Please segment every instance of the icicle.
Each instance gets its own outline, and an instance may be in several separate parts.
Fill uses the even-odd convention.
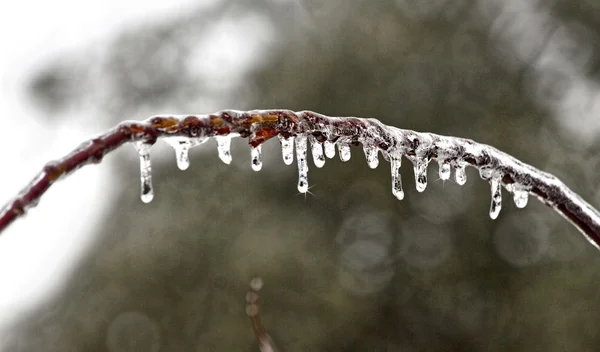
[[[307,137],[300,135],[296,137],[296,155],[299,175],[297,188],[300,193],[308,193],[308,181],[307,177],[308,173],[307,152]]]
[[[256,147],[251,148],[251,166],[254,171],[260,171],[262,167],[262,145],[259,145]]]
[[[293,162],[294,137],[290,137],[286,138],[281,135],[277,135],[280,141],[282,149],[282,156],[283,160],[286,165],[291,165]]]
[[[456,183],[460,185],[464,185],[465,184],[467,180],[466,169],[466,165],[459,161],[455,167],[455,179]]]
[[[404,197],[404,193],[402,185],[401,178],[399,171],[401,166],[401,158],[392,157],[390,156],[391,169],[392,177],[392,192],[395,197],[401,201]]]
[[[311,150],[313,158],[313,161],[316,167],[320,168],[324,166],[325,162],[325,158],[323,150],[323,146],[314,136],[310,136]]]
[[[226,164],[230,164],[232,160],[231,152],[230,149],[231,141],[231,137],[229,136],[217,136],[215,138],[217,142],[218,154],[220,159]]]
[[[449,162],[445,160],[438,160],[439,168],[439,175],[440,179],[444,180],[448,180],[450,178],[451,170],[451,166]]]
[[[528,201],[528,194],[527,190],[519,189],[513,186],[513,198],[515,205],[519,208],[523,208],[527,205]]]
[[[501,187],[500,178],[495,176],[490,179],[491,191],[491,197],[490,216],[492,219],[496,219],[500,213],[502,200]]]
[[[363,148],[367,162],[368,166],[372,169],[378,168],[377,167],[379,163],[378,156],[378,151],[377,147],[368,145],[363,143]]]
[[[427,183],[427,168],[429,160],[425,157],[414,156],[413,161],[416,188],[418,192],[422,192],[426,189]]]
[[[203,143],[207,141],[207,138],[202,137],[202,138],[173,137],[172,137],[164,139],[170,146],[174,148],[176,156],[177,165],[180,170],[186,170],[190,165],[188,153],[190,149]]]
[[[351,156],[350,146],[347,144],[341,141],[340,140],[337,144],[340,158],[341,161],[345,162],[349,160],[350,160]]]
[[[331,158],[335,157],[335,143],[332,142],[328,140],[324,142],[324,151],[326,156],[331,159]]]
[[[150,151],[152,144],[147,143],[143,142],[136,142],[135,146],[138,152],[140,160],[140,168],[141,190],[141,199],[144,203],[148,203],[152,201],[154,194],[152,183]]]

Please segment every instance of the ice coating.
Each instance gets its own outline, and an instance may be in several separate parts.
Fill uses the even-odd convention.
[[[313,158],[313,161],[316,167],[321,168],[324,166],[325,162],[325,157],[323,149],[323,145],[313,136],[310,136],[311,150]]]
[[[231,136],[227,135],[229,136],[219,136],[215,137],[215,138],[217,142],[217,146],[219,158],[226,164],[230,164],[232,160],[231,152],[230,150],[231,140]]]
[[[174,149],[176,155],[176,159],[177,165],[180,170],[184,170],[188,169],[190,164],[189,157],[189,150],[194,147],[199,145],[207,141],[207,138],[194,138],[174,137],[166,138],[165,141],[168,144]]]
[[[451,166],[449,162],[445,160],[441,159],[439,161],[438,159],[439,171],[439,176],[441,180],[447,180],[450,178],[451,172]]]
[[[377,167],[379,163],[378,156],[378,151],[377,147],[366,144],[363,143],[363,148],[368,166],[372,169],[378,168]]]
[[[335,157],[335,143],[328,140],[323,143],[324,148],[324,152],[327,158],[331,158],[330,159]]]
[[[150,151],[152,144],[141,141],[134,144],[134,145],[139,155],[140,163],[141,196],[141,200],[145,203],[148,203],[152,201],[154,194],[152,183]]]
[[[415,178],[415,182],[416,188],[418,192],[422,192],[426,189],[427,183],[427,173],[428,159],[420,156],[415,156],[417,157],[412,158],[413,165]]]
[[[280,142],[282,150],[282,156],[283,160],[286,165],[291,165],[293,162],[294,141],[294,137],[287,137],[287,138],[281,135],[278,135]]]
[[[404,193],[401,180],[400,171],[401,163],[401,159],[396,157],[390,157],[391,170],[392,184],[392,193],[398,200],[402,200],[404,197]]]
[[[252,147],[251,150],[251,166],[254,171],[260,171],[262,168],[262,145],[258,145],[257,147]]]
[[[301,135],[296,137],[296,155],[299,175],[297,188],[300,193],[308,193],[308,174],[307,151],[307,137]]]
[[[341,161],[345,162],[350,160],[351,156],[350,146],[347,143],[340,141],[337,143],[340,159]]]
[[[491,201],[490,210],[489,214],[491,219],[496,219],[501,211],[501,204],[502,200],[501,187],[500,178],[496,176],[492,176],[490,180],[491,192]]]
[[[528,202],[528,193],[526,190],[518,189],[513,189],[513,198],[515,205],[519,208],[525,208]]]
[[[456,183],[460,185],[464,185],[465,184],[467,180],[466,169],[466,165],[463,163],[458,163],[455,167],[455,179]]]

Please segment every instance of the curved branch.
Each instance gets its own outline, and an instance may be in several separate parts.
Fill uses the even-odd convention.
[[[422,191],[426,184],[426,168],[429,161],[436,160],[440,165],[440,177],[444,171],[446,180],[451,166],[456,170],[457,182],[461,183],[465,181],[464,167],[469,165],[478,169],[482,178],[488,180],[492,186],[492,203],[491,216],[496,217],[500,206],[500,184],[514,195],[516,206],[524,207],[528,194],[532,194],[559,213],[574,225],[592,245],[600,250],[600,213],[554,176],[534,168],[495,148],[466,139],[412,131],[385,125],[375,119],[347,117],[330,117],[309,111],[295,112],[287,110],[264,110],[242,111],[228,110],[206,115],[154,116],[143,122],[126,121],[107,132],[84,143],[62,159],[49,162],[30,184],[0,211],[0,232],[38,202],[40,198],[54,182],[87,164],[99,163],[106,154],[129,142],[138,142],[151,145],[160,137],[176,137],[199,141],[210,137],[227,136],[239,136],[249,139],[249,144],[254,148],[273,137],[309,137],[312,143],[323,142],[336,143],[340,146],[363,144],[370,167],[376,167],[377,150],[392,163],[392,174],[399,166],[402,155],[415,164],[418,191]],[[401,182],[393,179],[394,194],[400,199],[404,193],[398,187]],[[306,147],[306,138],[302,143]]]

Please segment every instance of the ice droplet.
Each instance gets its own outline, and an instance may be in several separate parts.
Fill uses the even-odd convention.
[[[528,193],[526,190],[518,189],[513,189],[513,198],[515,205],[519,208],[523,208],[527,205],[528,201]]]
[[[207,138],[195,138],[175,137],[165,138],[165,142],[174,148],[176,156],[177,165],[180,170],[186,170],[190,164],[189,157],[188,153],[190,149],[203,143],[207,141]]]
[[[379,163],[378,156],[378,151],[377,147],[364,144],[363,143],[363,148],[367,162],[368,166],[372,169],[378,168],[377,167]]]
[[[455,179],[456,183],[460,185],[464,185],[465,184],[467,180],[466,169],[466,164],[462,163],[459,162],[455,167]]]
[[[324,148],[325,154],[328,158],[332,159],[331,158],[335,157],[335,143],[328,140],[324,142]]]
[[[347,144],[341,141],[340,140],[337,144],[340,158],[341,161],[345,162],[349,160],[350,160],[351,156],[350,146]]]
[[[296,137],[296,155],[299,175],[297,188],[300,193],[306,193],[308,190],[308,180],[307,178],[308,174],[307,151],[307,137],[300,135]]]
[[[144,203],[148,203],[152,201],[154,194],[152,183],[150,151],[152,144],[144,142],[137,142],[134,144],[138,152],[140,161],[140,168],[141,190],[141,199]]]
[[[258,146],[251,148],[251,166],[254,171],[260,171],[262,167],[262,145],[258,145]]]
[[[418,192],[422,192],[426,189],[427,183],[427,168],[429,160],[425,157],[416,156],[412,161],[413,163],[415,178],[415,182],[416,188]]]
[[[404,197],[404,193],[401,180],[400,172],[399,172],[401,165],[401,158],[392,157],[390,156],[391,169],[392,179],[392,192],[395,197],[401,201]]]
[[[311,150],[313,158],[313,161],[316,167],[320,168],[324,166],[325,162],[325,158],[323,150],[323,146],[314,136],[310,136]]]
[[[500,178],[494,176],[490,179],[491,191],[491,197],[490,216],[492,219],[496,219],[500,213],[502,200],[501,187]]]
[[[449,162],[445,160],[438,160],[439,168],[439,175],[440,179],[444,180],[448,180],[450,178],[451,170],[451,166]]]
[[[283,160],[286,165],[291,165],[293,162],[294,137],[287,137],[287,138],[281,135],[278,135],[282,149],[282,156]]]
[[[232,160],[231,152],[230,149],[231,141],[231,137],[229,136],[217,136],[215,138],[217,142],[217,146],[219,158],[226,164],[230,164]]]

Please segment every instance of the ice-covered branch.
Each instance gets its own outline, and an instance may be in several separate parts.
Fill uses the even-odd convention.
[[[260,314],[259,301],[259,292],[263,285],[263,280],[259,277],[254,277],[250,283],[250,289],[246,295],[246,313],[250,319],[253,331],[258,343],[261,352],[278,352],[274,342],[264,327]]]
[[[406,157],[413,165],[417,190],[422,192],[427,186],[427,166],[431,160],[438,161],[440,179],[449,179],[453,168],[456,183],[463,185],[466,181],[465,166],[472,166],[478,169],[482,178],[488,181],[491,187],[490,217],[496,218],[501,210],[502,186],[511,194],[517,207],[525,207],[530,193],[558,212],[578,228],[590,243],[600,250],[600,213],[555,177],[526,164],[495,148],[466,139],[405,130],[385,125],[377,120],[351,117],[330,117],[309,111],[269,110],[239,111],[228,110],[206,115],[156,116],[142,122],[124,122],[106,133],[84,143],[64,158],[48,163],[26,188],[0,211],[0,232],[37,203],[46,190],[56,181],[84,165],[100,162],[107,153],[128,142],[134,142],[140,157],[142,200],[149,203],[153,197],[149,151],[158,138],[164,138],[175,149],[178,166],[182,169],[189,167],[188,150],[212,137],[216,138],[219,156],[224,163],[231,163],[230,142],[232,137],[247,137],[251,146],[251,167],[258,172],[262,166],[261,143],[277,135],[281,143],[284,163],[290,165],[294,157],[294,144],[299,173],[298,188],[300,192],[308,192],[308,150],[310,149],[315,167],[323,167],[326,157],[333,158],[337,148],[342,161],[347,161],[351,156],[350,146],[362,145],[368,165],[373,169],[379,165],[378,152],[391,164],[392,193],[399,199],[405,197],[399,172],[402,157]]]

